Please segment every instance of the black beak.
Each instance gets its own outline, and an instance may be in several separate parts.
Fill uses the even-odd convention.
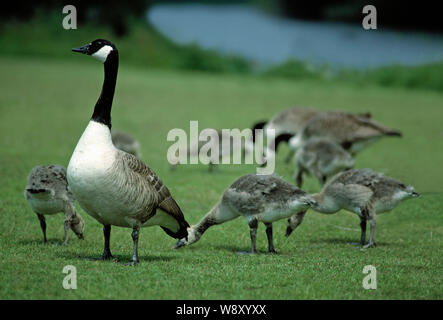
[[[412,196],[415,197],[419,197],[420,195],[420,194],[416,192],[412,192]]]
[[[77,48],[72,48],[73,53],[74,52],[77,52],[85,54],[88,54],[89,50],[89,44],[85,45],[81,47]]]

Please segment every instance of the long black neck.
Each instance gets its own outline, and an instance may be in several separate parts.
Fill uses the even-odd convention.
[[[116,83],[118,68],[118,51],[113,49],[109,54],[104,64],[104,80],[102,90],[97,102],[96,103],[93,114],[91,120],[107,125],[111,130],[111,112]]]

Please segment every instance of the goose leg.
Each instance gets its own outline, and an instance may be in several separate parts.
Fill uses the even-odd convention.
[[[139,227],[135,227],[133,228],[132,237],[134,245],[133,250],[133,256],[131,262],[128,264],[131,265],[137,265],[139,261],[138,256],[138,249],[139,231]]]
[[[273,241],[273,228],[272,223],[266,223],[266,233],[268,241],[268,252],[276,254],[277,253],[274,248]]]
[[[37,213],[38,218],[40,222],[40,224],[42,231],[44,239],[44,243],[47,243],[46,230],[46,224],[44,215],[40,214]]]
[[[361,218],[360,224],[361,230],[361,238],[360,243],[363,247],[365,245],[366,237],[366,229],[367,223],[366,218]]]
[[[108,260],[112,258],[113,257],[110,250],[110,240],[111,226],[109,225],[104,225],[103,229],[104,237],[104,249],[102,257],[102,260]]]

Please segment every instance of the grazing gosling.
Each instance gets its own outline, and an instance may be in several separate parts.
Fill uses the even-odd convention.
[[[325,183],[327,178],[341,171],[352,168],[355,162],[354,158],[345,150],[339,145],[334,142],[327,139],[312,139],[296,152],[294,159],[294,163],[297,168],[297,173],[294,177],[296,181],[297,186],[301,188],[303,181],[303,175],[305,172],[316,177],[322,185]]]
[[[223,194],[219,201],[201,220],[197,225],[188,228],[188,238],[179,240],[175,247],[177,248],[197,242],[209,227],[220,224],[240,216],[244,216],[250,228],[251,248],[251,253],[256,253],[256,235],[259,222],[263,222],[266,226],[266,232],[268,240],[268,249],[269,253],[276,253],[273,243],[273,238],[272,223],[277,220],[289,217],[295,212],[301,210],[305,210],[316,202],[306,193],[293,185],[274,175],[266,175],[248,174],[237,179]]]
[[[27,184],[24,191],[24,195],[32,209],[37,214],[43,234],[44,243],[47,243],[45,215],[55,214],[60,212],[64,212],[65,218],[64,227],[65,235],[63,245],[68,245],[69,228],[76,234],[79,239],[83,239],[83,232],[85,224],[81,216],[78,214],[74,205],[74,198],[68,185],[66,177],[66,169],[60,165],[49,165],[47,166],[37,166],[32,169],[27,179]]]
[[[112,129],[111,131],[111,135],[112,141],[115,147],[118,149],[133,155],[141,159],[140,145],[138,141],[133,137],[127,133],[119,131]]]
[[[360,217],[361,237],[360,244],[365,248],[372,247],[376,245],[374,238],[376,223],[376,214],[392,210],[400,202],[403,200],[420,196],[415,191],[413,187],[405,184],[393,178],[385,176],[381,173],[375,172],[370,169],[352,169],[335,175],[324,187],[321,192],[312,195],[316,202],[311,208],[318,212],[329,214],[335,213],[342,209],[355,213]],[[301,212],[288,219],[287,236],[302,222],[305,212]],[[366,236],[366,225],[368,219],[371,227],[369,241],[365,246]]]
[[[295,150],[302,146],[308,141],[313,138],[327,138],[333,140],[353,155],[360,151],[370,144],[385,136],[403,136],[400,132],[386,127],[372,120],[369,114],[360,114],[358,115],[345,112],[326,112],[318,115],[308,121],[302,131],[300,132],[289,141],[289,147]]]

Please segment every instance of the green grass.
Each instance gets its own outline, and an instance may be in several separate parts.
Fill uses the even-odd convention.
[[[357,157],[356,167],[371,167],[413,185],[424,196],[403,203],[390,213],[378,216],[376,237],[378,248],[361,251],[351,244],[359,239],[359,218],[344,211],[330,216],[309,212],[301,226],[287,240],[284,236],[285,220],[275,224],[275,244],[279,255],[265,255],[266,239],[263,225],[258,230],[258,248],[262,253],[255,256],[238,256],[235,251],[248,249],[250,242],[247,224],[242,218],[210,229],[197,244],[177,250],[170,249],[175,242],[158,227],[143,229],[140,236],[140,264],[136,267],[125,267],[121,263],[89,261],[102,253],[102,232],[99,224],[79,208],[86,221],[85,240],[77,240],[71,232],[69,247],[59,246],[63,236],[63,215],[47,217],[49,245],[43,245],[38,220],[22,196],[27,175],[34,165],[54,163],[67,165],[73,150],[88,121],[101,87],[102,65],[82,55],[80,59],[66,51],[66,61],[38,58],[0,57],[0,203],[0,299],[343,299],[442,299],[443,172],[440,167],[443,162],[443,95],[436,92],[326,83],[313,80],[296,81],[235,75],[218,75],[137,69],[121,63],[113,112],[113,127],[133,133],[141,143],[143,158],[157,173],[169,188],[191,224],[196,223],[215,203],[224,190],[238,177],[255,170],[254,166],[221,166],[219,173],[209,174],[203,165],[179,166],[175,172],[170,171],[165,156],[170,143],[166,141],[167,131],[176,127],[188,130],[190,120],[199,120],[201,127],[248,128],[254,121],[269,117],[281,109],[294,105],[304,105],[327,109],[342,109],[357,112],[371,111],[376,120],[404,132],[403,139],[387,138],[369,147]],[[132,250],[131,230],[114,227],[111,236],[111,251],[123,263],[130,259]],[[78,271],[78,290],[63,290],[64,265],[75,265]],[[364,265],[376,265],[378,290],[362,289],[363,269]],[[292,181],[293,167],[282,162],[287,149],[282,148],[275,172],[288,181]],[[320,189],[315,179],[308,179],[304,187],[310,193]]]

